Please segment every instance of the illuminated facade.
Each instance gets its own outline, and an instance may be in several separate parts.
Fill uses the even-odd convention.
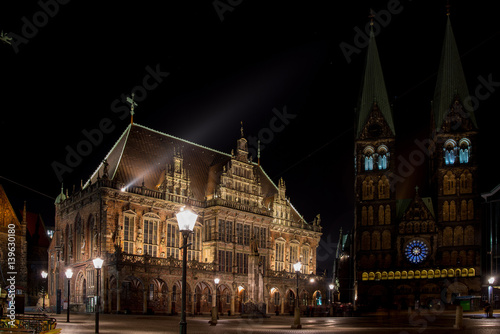
[[[369,308],[397,306],[403,308],[423,305],[434,307],[441,303],[452,303],[455,296],[480,295],[482,281],[480,275],[481,242],[480,197],[478,187],[477,158],[474,147],[477,143],[477,127],[449,18],[448,18],[441,61],[432,109],[429,145],[422,148],[415,147],[408,161],[404,162],[395,150],[396,132],[374,35],[371,33],[361,97],[359,104],[355,144],[356,170],[355,188],[356,200],[354,241],[355,245],[355,299],[358,305]],[[411,168],[422,165],[421,161],[429,158],[430,191],[427,197],[421,197],[417,186],[413,199],[398,198],[396,191],[398,183],[411,176]]]
[[[70,267],[74,273],[71,283],[71,304],[81,309],[91,310],[95,302],[95,272],[91,260],[99,255],[105,259],[102,271],[102,306],[105,312],[170,313],[180,312],[181,276],[182,266],[180,246],[182,241],[175,215],[188,202],[199,216],[193,233],[189,236],[187,284],[189,313],[208,313],[216,303],[221,312],[239,313],[248,305],[253,305],[263,312],[288,313],[294,308],[296,277],[291,265],[297,261],[303,262],[299,296],[301,305],[321,305],[324,294],[324,277],[316,275],[316,250],[321,236],[320,215],[310,223],[306,222],[287,198],[285,182],[281,179],[276,186],[265,173],[259,163],[252,162],[249,157],[247,143],[242,131],[234,151],[228,154],[211,149],[132,123],[122,135],[99,168],[81,190],[68,197],[61,192],[56,201],[56,229],[49,253],[49,291],[52,303],[56,302],[57,290],[62,290],[63,300],[68,286],[63,274]],[[217,277],[221,280],[216,286],[213,280]]]

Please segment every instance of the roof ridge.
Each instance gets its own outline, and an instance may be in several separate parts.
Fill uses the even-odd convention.
[[[212,151],[216,153],[231,157],[231,154],[227,153],[199,144],[174,136],[148,127],[140,124],[134,123],[133,126],[137,126],[152,132],[165,136],[184,142],[188,144]]]

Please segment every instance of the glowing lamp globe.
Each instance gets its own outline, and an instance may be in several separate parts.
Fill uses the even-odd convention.
[[[44,271],[43,270],[41,274],[42,278],[46,279],[48,275],[48,273]]]
[[[71,279],[73,275],[73,271],[71,269],[67,269],[65,273],[66,277],[69,279]]]
[[[220,280],[219,278],[215,278],[214,280],[215,284],[219,284]]]
[[[293,265],[294,271],[299,272],[300,272],[302,266],[301,262],[298,262]]]
[[[494,277],[490,277],[488,280],[489,285],[490,284],[493,284],[495,280],[495,278]]]
[[[97,269],[101,269],[103,264],[104,260],[100,258],[97,258],[93,260],[94,267]]]
[[[335,285],[331,284],[329,286],[330,290],[333,290],[334,286]]]
[[[198,215],[188,209],[182,208],[180,212],[176,214],[179,227],[179,231],[193,231]]]

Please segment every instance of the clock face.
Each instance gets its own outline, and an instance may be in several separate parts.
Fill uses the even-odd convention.
[[[429,250],[427,246],[423,241],[419,240],[413,240],[409,242],[405,248],[405,255],[408,260],[412,263],[416,264],[420,263],[425,260],[429,252]]]

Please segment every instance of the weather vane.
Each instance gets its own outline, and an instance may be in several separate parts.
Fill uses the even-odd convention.
[[[7,34],[2,31],[0,33],[0,40],[6,43],[7,44],[11,45],[11,42],[12,38],[7,35],[9,34]]]
[[[128,103],[130,103],[131,108],[130,112],[131,116],[131,124],[133,124],[134,107],[138,105],[134,100],[134,93],[132,93],[131,96],[131,98],[129,97],[126,99]]]

